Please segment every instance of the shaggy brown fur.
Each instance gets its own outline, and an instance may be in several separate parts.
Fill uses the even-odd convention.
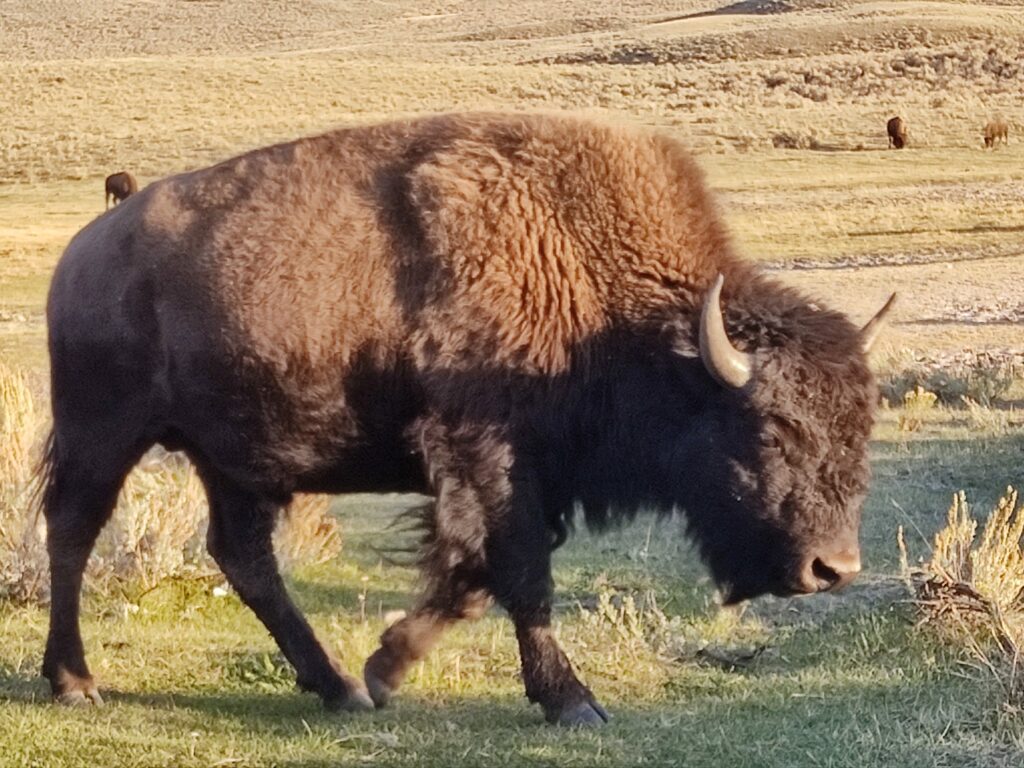
[[[986,124],[983,131],[984,145],[987,148],[994,148],[1001,140],[1004,145],[1008,144],[1008,124],[1003,118],[995,118]]]
[[[901,149],[905,147],[907,142],[907,128],[906,123],[900,116],[896,116],[888,120],[886,127],[888,136],[889,148]]]
[[[677,143],[662,135],[567,116],[473,114],[444,116],[343,130],[251,152],[216,166],[156,182],[76,235],[55,272],[48,307],[54,430],[45,468],[53,599],[44,670],[58,698],[97,698],[85,661],[77,622],[82,568],[127,471],[153,442],[187,451],[204,481],[211,502],[210,550],[239,594],[271,631],[303,684],[337,707],[381,706],[446,625],[498,600],[516,623],[527,693],[552,721],[598,723],[605,713],[574,673],[551,632],[551,552],[566,536],[578,507],[595,528],[645,509],[686,512],[690,532],[729,599],[832,588],[857,570],[832,568],[837,551],[852,561],[868,472],[866,447],[876,395],[859,330],[844,317],[776,284],[736,257],[694,163]],[[269,549],[274,513],[293,493],[384,490],[432,492],[423,561],[428,587],[417,611],[387,631],[359,681],[339,671],[286,594]],[[749,382],[723,386],[697,353],[701,307],[717,274],[725,275],[725,325],[733,344],[752,359]]]
[[[138,189],[136,179],[128,172],[118,172],[107,177],[105,181],[105,207],[109,208],[111,199],[113,199],[115,205],[121,202],[131,195],[137,192]]]

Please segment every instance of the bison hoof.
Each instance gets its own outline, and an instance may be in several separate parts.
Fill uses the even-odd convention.
[[[557,716],[556,722],[559,726],[570,727],[594,727],[601,726],[609,721],[610,716],[600,704],[593,700],[580,702],[575,705],[564,708]]]
[[[69,672],[63,668],[58,668],[57,673],[49,673],[44,667],[44,675],[50,679],[53,699],[58,705],[74,707],[91,705],[102,706],[104,702],[92,677],[88,675],[77,675]]]
[[[104,701],[95,686],[84,689],[73,689],[65,691],[55,695],[54,699],[56,703],[62,706],[73,707],[79,707],[92,705],[97,706],[104,706]]]
[[[394,690],[368,668],[364,670],[364,680],[370,696],[374,704],[378,708],[383,708],[389,704]]]

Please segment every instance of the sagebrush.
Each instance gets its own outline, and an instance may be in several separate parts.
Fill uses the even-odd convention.
[[[168,577],[216,569],[205,550],[208,509],[204,489],[192,465],[178,455],[170,454],[147,460],[129,474],[121,491],[114,514],[98,540],[88,570],[91,585],[101,586],[117,579],[139,579],[146,587]],[[35,468],[48,423],[36,402],[27,375],[0,362],[0,567],[0,596],[23,602],[45,598],[48,564],[45,548],[45,523],[36,503]],[[303,563],[322,562],[336,555],[341,549],[341,534],[337,522],[329,513],[329,498],[321,496],[298,495],[283,514],[274,536],[275,551],[285,567]]]
[[[951,407],[961,407],[971,402],[987,408],[1005,399],[1023,375],[1015,362],[992,355],[982,353],[954,360],[930,361],[919,360],[903,355],[888,362],[888,372],[879,376],[879,387],[882,395],[891,403],[901,402],[921,391],[932,393],[938,402]]]
[[[1003,692],[1003,705],[1019,711],[1024,705],[1024,679],[1020,667],[1024,645],[1024,509],[1018,504],[1017,490],[1009,487],[996,504],[978,537],[978,524],[962,491],[955,495],[948,511],[946,524],[935,536],[932,555],[916,582],[918,603],[923,612],[925,624],[936,628],[943,637],[964,649],[971,665],[993,680]]]

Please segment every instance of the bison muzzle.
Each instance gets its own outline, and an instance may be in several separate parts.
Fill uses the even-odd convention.
[[[727,601],[830,590],[848,583],[860,569],[858,529],[869,473],[867,447],[877,392],[866,358],[889,305],[864,328],[770,279],[736,256],[694,162],[676,141],[660,134],[563,115],[468,114],[435,117],[343,130],[258,150],[217,165],[157,182],[85,227],[69,244],[53,276],[47,308],[54,422],[43,469],[53,603],[42,671],[60,701],[100,701],[83,653],[78,608],[84,566],[127,473],[153,443],[188,453],[210,499],[209,550],[238,594],[272,633],[304,689],[318,693],[329,707],[352,710],[384,705],[446,627],[498,601],[514,622],[527,694],[553,723],[598,724],[607,714],[579,679],[553,635],[551,558],[578,513],[595,529],[642,511],[685,514],[688,531]],[[415,609],[384,633],[360,680],[341,671],[287,595],[270,546],[276,512],[297,492],[340,492],[415,491],[432,495],[421,558],[426,588]]]

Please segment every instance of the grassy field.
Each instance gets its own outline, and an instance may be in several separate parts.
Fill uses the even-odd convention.
[[[1024,254],[1024,3],[809,0],[742,2],[632,0],[614,5],[565,0],[510,3],[297,0],[287,3],[0,0],[0,362],[26,371],[38,396],[46,392],[44,303],[49,276],[67,239],[102,210],[102,178],[129,169],[144,183],[272,141],[392,116],[470,108],[571,109],[630,118],[671,132],[694,148],[742,250],[786,280],[865,320],[894,288],[902,294],[896,320],[876,360],[891,378],[910,362],[940,373],[958,360],[1021,361],[1024,296],[1020,260]],[[602,538],[575,537],[557,559],[559,637],[615,719],[601,732],[568,732],[547,726],[522,695],[511,625],[497,612],[454,631],[415,671],[394,708],[367,716],[333,716],[293,687],[292,676],[266,632],[215,575],[144,584],[94,579],[88,588],[85,634],[90,661],[108,696],[104,709],[61,710],[51,705],[39,669],[46,627],[45,607],[0,602],[0,766],[280,766],[353,765],[1019,766],[1024,762],[1024,714],[1007,706],[993,678],[919,623],[899,570],[896,529],[904,527],[912,561],[926,557],[954,492],[962,488],[983,512],[1009,483],[1020,483],[1024,428],[1020,381],[986,407],[965,409],[959,399],[912,414],[899,403],[882,411],[872,450],[875,479],[864,520],[865,576],[841,596],[756,601],[740,616],[718,611],[712,587],[672,521],[646,520]],[[335,499],[345,547],[331,562],[293,570],[289,583],[322,637],[354,671],[374,648],[387,612],[410,606],[416,574],[382,560],[377,548],[395,543],[387,526],[409,499],[364,496]],[[981,126],[998,112],[1011,122],[1009,147],[984,151]],[[900,113],[910,125],[910,148],[888,152],[883,124]]]
[[[89,597],[85,635],[95,672],[108,684],[107,708],[64,711],[51,705],[37,673],[46,620],[42,608],[1,607],[0,741],[5,747],[0,763],[14,765],[521,765],[859,766],[1017,765],[1024,751],[1019,715],[1000,711],[996,688],[958,665],[958,653],[917,628],[896,570],[895,525],[906,524],[912,553],[924,555],[928,548],[915,531],[937,529],[948,503],[948,488],[965,486],[975,499],[990,498],[994,479],[1014,474],[1024,439],[1018,434],[970,434],[948,414],[937,414],[912,442],[901,440],[891,413],[882,422],[876,452],[876,485],[865,514],[864,546],[869,558],[866,577],[840,597],[760,601],[738,617],[716,611],[711,589],[672,521],[642,520],[631,528],[601,538],[577,537],[558,558],[559,632],[564,645],[613,713],[612,725],[598,733],[567,732],[547,726],[521,695],[514,638],[507,620],[496,614],[457,629],[416,669],[394,708],[367,716],[325,714],[314,697],[295,692],[291,675],[269,637],[234,596],[214,596],[219,580],[176,580],[148,592],[131,584]],[[352,669],[372,651],[387,611],[408,607],[415,576],[406,569],[383,564],[375,548],[394,541],[394,533],[381,533],[405,502],[401,497],[351,497],[334,505],[346,535],[345,551],[336,562],[295,572],[290,585],[322,635]],[[638,610],[631,612],[621,598],[633,597]]]

